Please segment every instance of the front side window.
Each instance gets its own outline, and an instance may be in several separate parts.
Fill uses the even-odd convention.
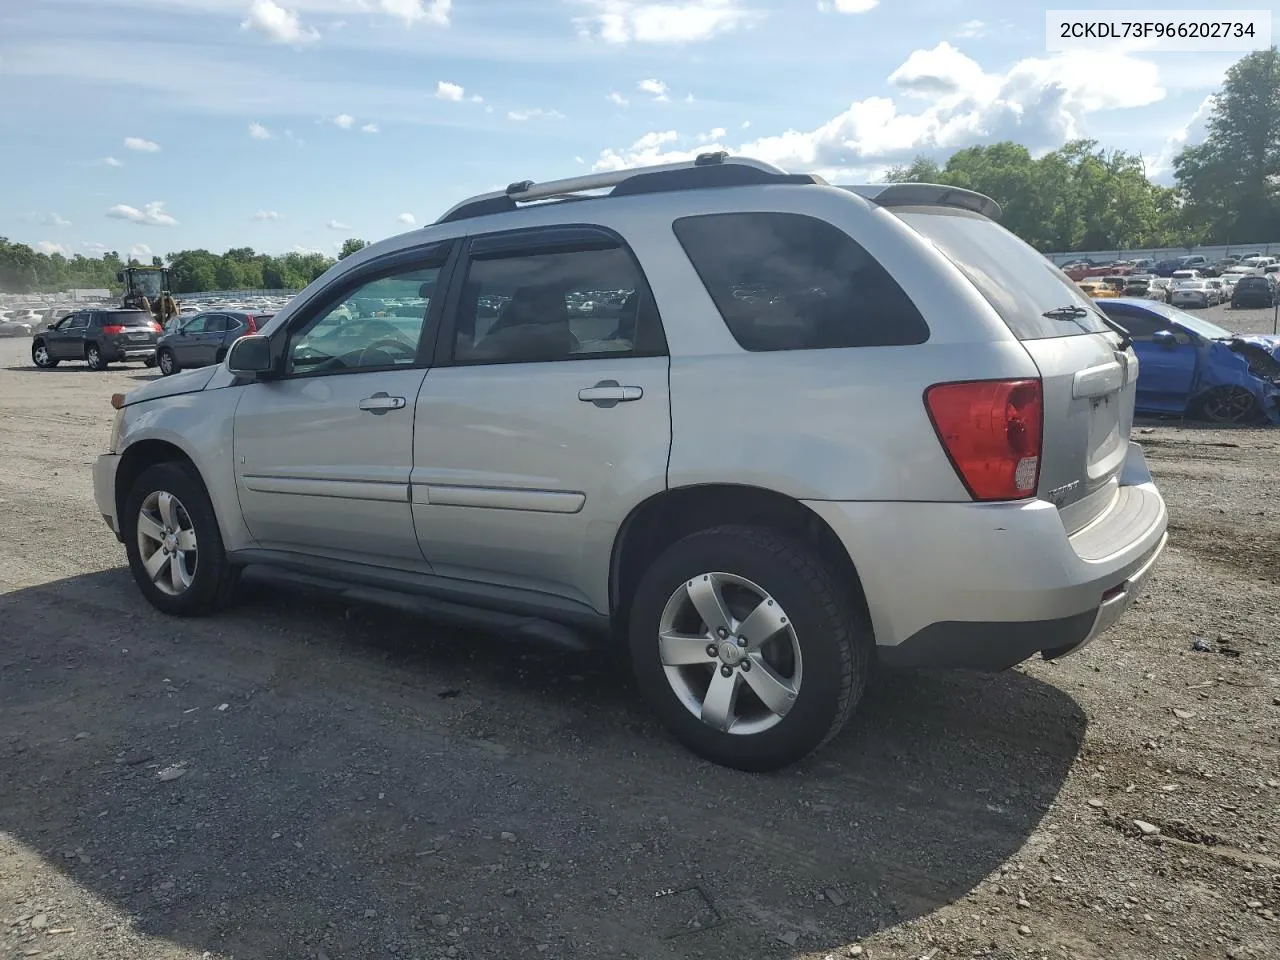
[[[67,327],[69,329],[78,329],[87,328],[89,321],[87,315],[74,315],[69,320]]]
[[[200,334],[206,331],[209,318],[207,315],[199,315],[191,320],[182,327],[182,332],[186,334]]]
[[[636,264],[626,249],[618,245],[583,249],[480,257],[470,261],[457,314],[453,358],[458,363],[548,362],[636,354],[640,326],[652,316],[651,297]]]
[[[433,290],[440,271],[440,265],[400,267],[372,277],[326,303],[308,320],[290,334],[286,360],[286,375],[344,372],[356,369],[389,369],[415,365]]]
[[[821,219],[802,215],[778,213],[735,213],[692,216],[674,221],[673,230],[738,344],[749,351],[763,351],[918,344],[928,340],[929,330],[917,308],[885,268],[848,234]]]

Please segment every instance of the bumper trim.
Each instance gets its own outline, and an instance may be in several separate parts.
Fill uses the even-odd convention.
[[[877,650],[881,664],[893,668],[939,667],[971,669],[986,672],[1000,672],[1039,654],[1046,660],[1056,660],[1077,652],[1112,627],[1132,604],[1147,582],[1168,541],[1166,532],[1136,569],[1119,583],[1107,590],[1098,607],[1072,616],[1040,621],[945,621],[931,624],[899,644],[878,646]]]

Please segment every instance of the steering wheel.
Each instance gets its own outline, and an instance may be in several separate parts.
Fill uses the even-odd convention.
[[[366,357],[371,351],[378,350],[392,355],[393,362],[398,358],[394,355],[399,353],[399,357],[412,361],[416,360],[417,354],[417,349],[398,337],[389,337],[372,342],[366,345],[360,350],[357,365],[361,366],[382,364],[366,364]]]

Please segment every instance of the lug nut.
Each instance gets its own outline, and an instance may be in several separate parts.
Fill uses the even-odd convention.
[[[713,657],[717,657],[718,653],[717,648],[714,644],[709,644],[706,649],[708,656]]]
[[[720,671],[722,676],[726,677],[730,677],[732,674],[732,668],[727,665],[723,665]]]
[[[728,632],[726,628],[722,627],[717,627],[717,634],[722,640],[728,636]]]
[[[751,668],[751,660],[744,660],[741,665],[741,669],[745,672],[748,672]]]

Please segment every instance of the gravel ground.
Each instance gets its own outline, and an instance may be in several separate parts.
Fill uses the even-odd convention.
[[[1114,630],[1066,662],[1032,662],[998,676],[923,673],[880,676],[847,732],[814,759],[776,775],[754,776],[712,767],[678,748],[649,716],[622,667],[606,656],[553,656],[391,614],[257,588],[235,612],[202,622],[166,619],[144,604],[123,567],[123,551],[95,514],[88,467],[107,439],[110,395],[152,375],[136,365],[97,375],[75,365],[42,372],[28,366],[26,341],[0,341],[0,904],[0,956],[89,958],[708,958],[1157,958],[1280,957],[1280,515],[1272,508],[1280,435],[1274,428],[1214,429],[1177,422],[1142,424],[1137,431],[1172,509],[1172,546],[1144,598]],[[1271,330],[1271,313],[1206,310],[1233,329]]]

